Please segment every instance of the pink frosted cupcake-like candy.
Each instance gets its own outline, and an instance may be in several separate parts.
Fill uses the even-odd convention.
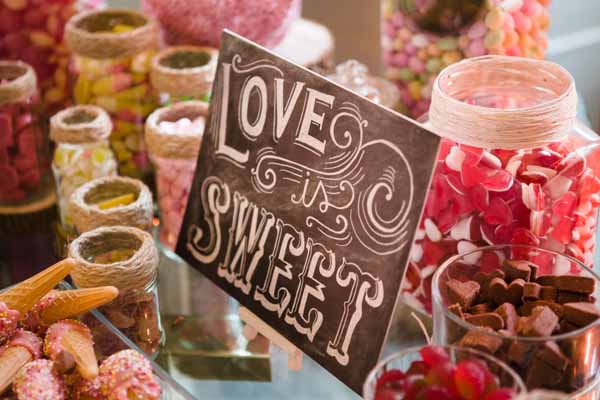
[[[19,311],[14,310],[9,308],[4,302],[0,302],[0,345],[7,341],[16,330],[20,315]]]
[[[247,38],[267,47],[271,47],[279,43],[284,36],[291,22],[300,15],[301,0],[262,0],[258,1],[236,0],[198,0],[194,1],[172,0],[141,0],[144,11],[156,17],[162,27],[165,40],[170,44],[187,44],[204,45],[218,48],[222,30],[227,28]]]
[[[139,353],[133,350],[123,350],[107,358],[100,367],[100,372],[99,376],[102,394],[109,400],[127,400],[133,398],[139,400],[159,400],[161,396],[161,389],[160,385],[153,374],[151,364]]]
[[[54,370],[52,361],[40,359],[26,364],[19,372],[15,378],[13,385],[13,390],[19,400],[65,400],[67,397],[66,385],[61,376]]]

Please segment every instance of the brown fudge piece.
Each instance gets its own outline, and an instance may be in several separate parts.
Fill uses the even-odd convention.
[[[470,281],[462,282],[455,279],[451,279],[446,282],[447,292],[449,300],[451,304],[458,303],[464,310],[470,307],[476,299],[479,292],[480,286],[476,281]]]
[[[540,299],[542,300],[551,301],[555,301],[557,296],[557,289],[553,286],[541,286],[540,295]]]
[[[588,294],[565,291],[559,291],[557,296],[556,301],[561,304],[577,302],[592,302],[591,296]]]
[[[549,307],[560,319],[563,315],[563,306],[557,303],[541,300],[532,302],[528,302],[521,306],[519,310],[520,315],[527,316],[531,315],[532,311],[535,307],[544,306]]]
[[[536,357],[534,357],[532,362],[528,368],[527,371],[526,385],[529,390],[536,388],[553,388],[560,384],[563,378],[563,373],[540,359]]]
[[[522,368],[529,364],[533,355],[533,351],[535,347],[535,345],[526,342],[518,341],[514,341],[509,345],[506,356],[509,361],[513,363]]]
[[[513,304],[509,303],[504,303],[494,311],[501,316],[504,322],[504,329],[505,329],[513,334],[516,332],[517,324],[519,317],[515,308]]]
[[[536,282],[541,285],[544,286],[555,286],[555,280],[557,276],[555,275],[541,275],[543,276],[538,276]]]
[[[493,310],[489,303],[479,303],[481,304],[474,305],[469,308],[469,312],[472,314],[476,314],[487,313]]]
[[[474,348],[478,350],[493,354],[502,346],[502,339],[498,337],[491,334],[486,334],[478,330],[473,330],[466,333],[460,341],[460,346]],[[494,332],[489,328],[480,328],[487,330],[491,333]]]
[[[565,319],[572,324],[581,327],[585,326],[591,323],[600,318],[600,309],[595,305],[590,303],[584,302],[578,302],[574,303],[568,303],[564,304],[563,309],[564,309],[563,314]]]
[[[489,300],[488,291],[489,293],[489,286],[492,279],[497,277],[503,279],[506,277],[503,271],[498,269],[488,274],[484,273],[480,271],[474,275],[474,280],[480,284],[480,298],[485,301]]]
[[[522,279],[525,281],[529,281],[531,276],[530,262],[523,260],[514,260],[504,259],[501,269],[505,272],[507,281],[511,281],[515,279]]]
[[[530,282],[535,282],[537,278],[537,275],[539,270],[539,266],[535,264],[530,262],[529,265],[531,271],[530,278]]]
[[[506,302],[509,302],[513,304],[520,304],[523,293],[523,286],[526,281],[519,279],[512,281],[508,286],[505,281],[499,278],[494,278],[490,283],[489,295],[496,305],[500,305]]]
[[[525,322],[519,326],[519,333],[525,336],[534,337],[545,337],[551,335],[559,321],[559,319],[555,313],[548,307],[544,306],[534,307],[532,311],[531,316],[527,317]]]
[[[540,294],[542,286],[536,283],[532,282],[528,282],[523,285],[523,297],[522,297],[524,302],[529,301],[534,301],[540,299]]]
[[[570,361],[563,353],[559,347],[556,343],[552,341],[544,342],[544,346],[536,352],[535,356],[546,363],[559,371],[564,372],[570,363]]]
[[[509,284],[507,289],[505,301],[509,302],[516,305],[521,303],[523,295],[523,290],[525,282],[526,283],[523,279],[517,278]]]
[[[562,333],[566,333],[579,329],[579,327],[571,323],[564,319],[560,321],[560,328],[559,332]]]
[[[555,284],[556,288],[560,291],[566,291],[580,293],[590,294],[594,292],[595,286],[595,280],[590,277],[577,276],[569,275],[563,275],[555,278]]]
[[[465,318],[466,321],[474,325],[482,327],[488,327],[494,330],[504,329],[504,322],[502,318],[499,314],[491,312],[486,313],[482,313],[470,316]]]

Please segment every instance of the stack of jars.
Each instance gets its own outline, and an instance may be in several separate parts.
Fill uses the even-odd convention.
[[[436,76],[444,67],[468,57],[474,57],[490,54],[543,58],[548,43],[547,32],[549,25],[548,0],[487,1],[469,0],[458,2],[443,0],[438,0],[431,2],[419,2],[415,0],[383,0],[382,19],[382,45],[387,78],[396,82],[400,90],[406,113],[415,118],[420,116],[427,111],[431,98],[432,86]]]
[[[136,178],[146,177],[151,170],[143,142],[143,132],[144,120],[157,106],[157,100],[152,91],[149,77],[151,61],[157,45],[157,28],[155,23],[142,14],[127,10],[111,9],[104,11],[95,11],[78,14],[70,19],[66,27],[66,40],[74,55],[73,71],[74,91],[74,98],[77,104],[94,104],[106,110],[113,119],[114,128],[110,138],[111,145],[118,161],[120,174]]]

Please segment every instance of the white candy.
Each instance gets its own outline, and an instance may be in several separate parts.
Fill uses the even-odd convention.
[[[476,245],[468,241],[460,241],[457,245],[457,251],[459,255],[463,255],[472,252],[478,248]],[[464,256],[463,259],[467,264],[476,264],[481,256],[481,252],[478,251],[471,254]]]
[[[423,248],[422,246],[418,244],[414,244],[411,249],[411,261],[415,263],[419,263],[421,260],[423,256]]]
[[[442,239],[442,235],[438,228],[435,224],[431,219],[427,218],[424,223],[425,227],[425,231],[428,238],[433,242],[437,242],[441,240]]]
[[[544,189],[549,195],[552,199],[556,199],[560,197],[566,193],[571,188],[572,180],[568,178],[561,175],[557,175],[551,180],[545,184]]]
[[[570,271],[571,264],[570,260],[565,257],[559,256],[555,257],[555,262],[554,269],[553,273],[557,275],[565,275],[569,273]]]
[[[471,228],[472,216],[463,219],[458,222],[451,228],[450,235],[454,240],[464,240],[462,239],[470,240],[471,238],[470,232]]]
[[[501,160],[497,157],[488,151],[483,151],[482,156],[482,162],[486,163],[489,166],[496,169],[500,169],[502,166]]]
[[[420,240],[424,239],[426,234],[425,230],[421,229],[417,229],[417,230],[415,234],[415,240]]]
[[[445,161],[447,166],[452,170],[457,171],[461,171],[461,167],[465,157],[464,151],[463,153],[458,146],[453,146],[450,150],[449,154],[446,157]]]

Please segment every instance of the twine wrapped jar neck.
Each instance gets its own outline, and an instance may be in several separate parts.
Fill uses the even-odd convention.
[[[513,150],[538,147],[565,139],[573,127],[576,119],[577,96],[573,78],[564,68],[552,62],[505,56],[485,56],[466,60],[448,67],[441,72],[434,83],[429,118],[429,127],[439,135],[460,143],[477,147]]]
[[[65,29],[65,36],[67,44],[75,54],[96,59],[112,59],[132,56],[149,49],[156,48],[158,39],[158,28],[156,22],[145,15],[128,9],[109,9],[105,10],[84,12],[73,16],[67,23]],[[132,27],[121,31],[114,31],[117,26]]]
[[[0,61],[0,105],[24,101],[33,95],[36,91],[37,85],[37,81],[35,73],[33,69],[30,65],[20,61]]]
[[[78,105],[63,110],[53,116],[50,120],[50,136],[52,140],[58,143],[68,143],[73,144],[98,142],[107,140],[112,130],[112,123],[110,117],[102,108],[92,105]]]
[[[174,47],[170,47],[158,53],[153,57],[151,71],[151,81],[154,88],[160,93],[166,93],[172,96],[183,97],[189,96],[190,97],[198,98],[210,92],[216,69],[218,52],[216,49],[208,47],[184,46],[178,46]]]
[[[200,101],[187,101],[182,102],[155,110],[147,119],[145,129],[145,138],[149,153],[153,156],[178,159],[195,159],[198,154],[204,129],[204,124],[198,125],[193,124],[184,132],[169,132],[160,124],[163,122],[176,122],[181,119],[187,118],[191,121],[201,118],[206,118],[208,114],[208,104]]]
[[[121,226],[101,227],[85,233],[80,236],[71,243],[69,249],[69,254],[76,262],[76,267],[71,271],[71,276],[76,286],[83,288],[111,285],[117,287],[122,294],[131,289],[144,289],[155,281],[158,273],[159,258],[157,249],[150,234],[137,228]]]
[[[138,180],[130,178],[114,176],[109,176],[95,179],[81,186],[71,195],[69,208],[72,220],[78,232],[83,233],[102,226],[130,226],[145,230],[150,229],[152,223],[153,211],[152,195],[147,186]],[[108,208],[102,208],[100,204],[115,198],[131,194],[135,197],[131,203],[124,205],[118,205]]]

